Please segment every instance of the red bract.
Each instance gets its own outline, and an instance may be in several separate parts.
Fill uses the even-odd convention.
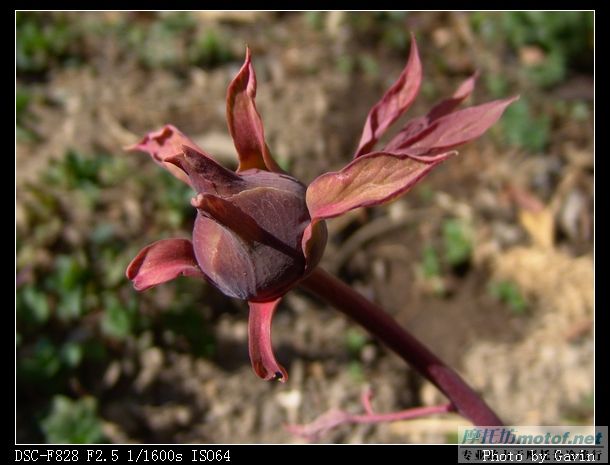
[[[340,171],[322,174],[307,187],[283,172],[274,160],[265,141],[263,125],[255,104],[256,80],[249,49],[244,64],[227,90],[227,122],[240,161],[236,173],[226,169],[175,127],[168,125],[147,135],[130,149],[149,153],[154,161],[191,186],[197,193],[190,203],[198,210],[192,239],[167,239],[156,242],[143,249],[127,268],[127,276],[138,290],[144,290],[180,276],[203,276],[226,295],[247,300],[250,306],[249,329],[249,350],[254,371],[260,378],[287,381],[286,371],[275,359],[271,345],[271,319],[282,296],[311,273],[321,258],[326,242],[325,219],[337,216],[355,208],[379,205],[405,193],[436,166],[457,152],[450,150],[480,136],[498,120],[504,110],[515,98],[500,100],[459,111],[453,111],[473,91],[476,75],[463,83],[452,97],[435,105],[427,115],[410,120],[381,151],[372,151],[381,136],[409,107],[418,93],[422,77],[421,63],[414,39],[407,65],[398,79],[369,113],[354,160]]]

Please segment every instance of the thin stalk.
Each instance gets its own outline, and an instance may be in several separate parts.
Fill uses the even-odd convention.
[[[361,415],[351,415],[346,422],[362,424],[372,424],[376,423],[400,421],[418,418],[425,416],[436,414],[452,412],[454,409],[453,404],[445,404],[441,405],[413,408],[401,411],[381,414],[369,413]]]
[[[301,425],[286,425],[287,430],[293,434],[315,441],[327,432],[333,429],[346,424],[372,424],[405,420],[409,420],[435,414],[440,414],[455,411],[452,403],[443,405],[415,408],[392,413],[380,414],[376,414],[371,411],[361,415],[356,415],[340,410],[331,410],[321,416],[309,424]]]
[[[337,278],[319,267],[300,283],[302,287],[325,300],[359,324],[385,344],[436,386],[452,403],[458,412],[477,426],[499,426],[503,424],[501,420],[471,387],[456,373],[419,341],[402,327],[380,307],[370,301]]]

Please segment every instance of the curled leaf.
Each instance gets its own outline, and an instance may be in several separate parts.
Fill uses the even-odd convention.
[[[149,154],[155,162],[166,169],[176,177],[186,183],[190,184],[188,177],[183,171],[173,164],[167,162],[167,159],[182,153],[184,145],[202,152],[200,148],[189,138],[174,126],[169,124],[156,131],[151,132],[146,135],[137,143],[124,148],[129,151],[141,151]]]
[[[126,275],[133,283],[135,289],[141,291],[174,279],[179,276],[203,276],[199,268],[193,252],[193,247],[191,241],[184,239],[164,239],[156,242],[142,249],[129,265],[126,271]]]
[[[265,380],[276,379],[283,383],[287,381],[288,375],[285,369],[276,360],[272,349],[271,332],[271,324],[273,315],[281,298],[266,302],[249,302],[250,311],[248,324],[249,340],[249,350],[252,366],[257,376]]]

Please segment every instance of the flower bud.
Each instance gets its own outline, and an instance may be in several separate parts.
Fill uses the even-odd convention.
[[[193,233],[193,250],[200,268],[206,277],[226,295],[252,301],[266,301],[281,296],[306,275],[318,262],[325,247],[327,234],[324,221],[314,225],[315,235],[310,259],[307,267],[302,244],[303,232],[310,223],[310,217],[305,200],[305,186],[291,176],[254,169],[238,173],[241,181],[235,189],[217,189],[218,194],[200,192],[191,202],[198,210]]]

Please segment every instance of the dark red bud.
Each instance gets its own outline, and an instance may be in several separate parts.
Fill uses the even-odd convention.
[[[208,190],[201,192],[191,202],[199,210],[193,233],[193,247],[196,259],[205,276],[226,295],[252,301],[266,301],[281,296],[306,275],[306,258],[301,244],[304,230],[312,222],[305,201],[305,186],[295,179],[287,175],[254,169],[239,173],[240,182],[230,181],[235,190],[216,185],[213,193]],[[316,234],[307,271],[311,271],[319,260],[326,243],[326,227],[322,221],[315,225]],[[195,181],[191,172],[192,185],[208,185]]]

